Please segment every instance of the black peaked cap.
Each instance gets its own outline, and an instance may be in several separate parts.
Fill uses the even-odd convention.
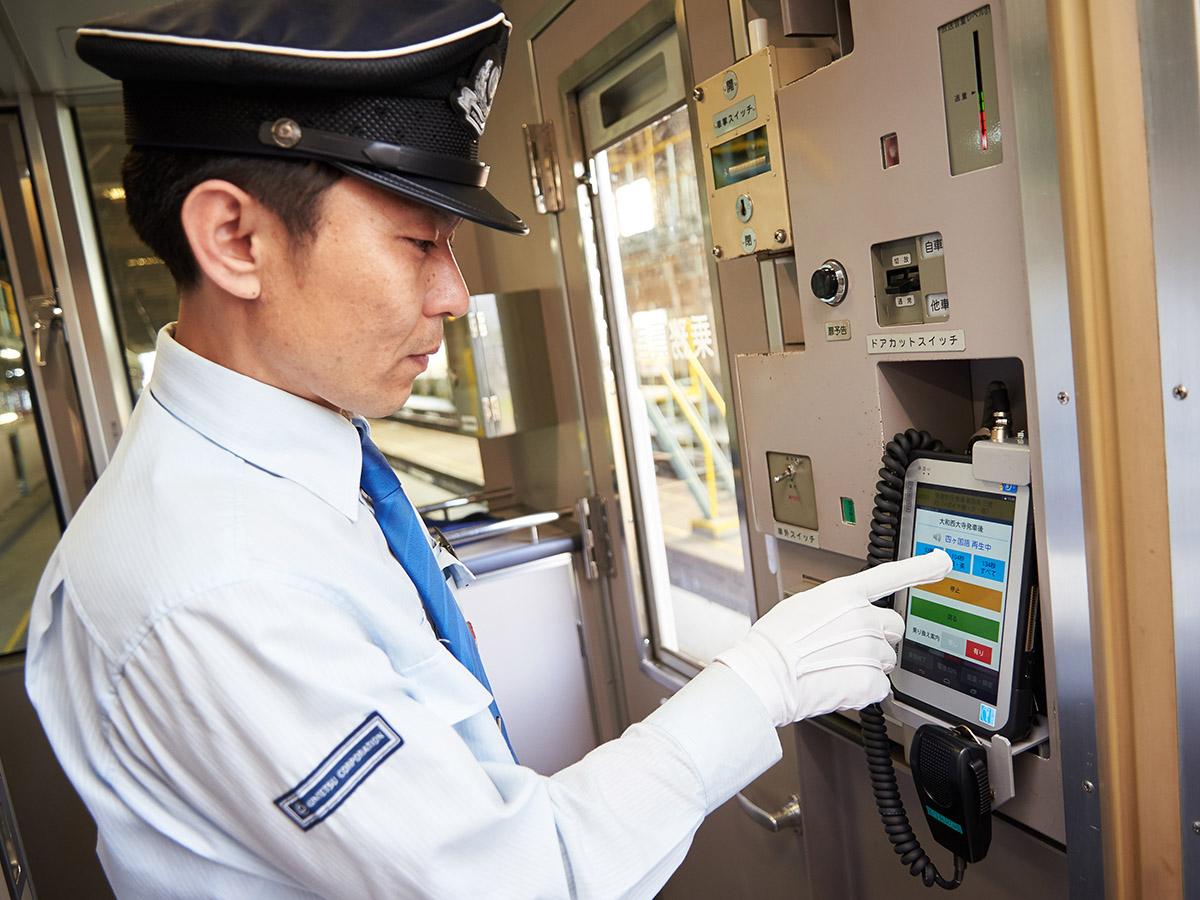
[[[525,224],[485,189],[489,168],[478,160],[478,148],[503,67],[510,25],[500,8],[487,0],[184,0],[172,4],[104,19],[79,29],[76,47],[81,59],[123,83],[127,139],[135,146],[320,160],[396,193],[490,227],[518,234],[528,233]]]

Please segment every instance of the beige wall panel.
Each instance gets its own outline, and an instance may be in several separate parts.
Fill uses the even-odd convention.
[[[802,833],[792,830],[775,834],[751,825],[734,799],[714,811],[697,832],[687,859],[660,893],[660,900],[730,900],[744,898],[755,900],[826,900],[811,891],[804,861]],[[762,807],[779,806],[788,794],[777,796],[763,785],[769,774],[748,791]],[[777,768],[794,773],[796,762],[791,752]]]
[[[488,230],[469,222],[463,222],[456,231],[452,248],[465,282],[470,293],[475,294],[487,292],[489,280],[484,273],[483,251],[480,246],[480,236]],[[496,180],[494,174],[489,178],[489,182]]]
[[[698,84],[725,68],[734,58],[731,25],[727,11],[728,7],[712,0],[685,0],[681,4],[685,11],[693,81]]]
[[[570,422],[563,424],[516,434],[506,439],[514,489],[519,503],[540,510],[553,510],[573,507],[576,501],[589,493],[583,474],[582,453],[577,423]]]
[[[811,724],[800,726],[799,751],[803,776],[801,796],[806,815],[806,842],[813,898],[851,898],[899,900],[927,900],[944,894],[939,888],[928,889],[901,866],[876,814],[863,748]],[[1065,899],[1069,896],[1064,858],[1061,852],[1026,832],[996,822],[988,858],[968,867],[964,884],[955,894],[978,900],[1019,900],[1023,898]],[[944,875],[953,869],[950,854],[932,840],[920,809],[908,769],[898,769],[898,782],[916,834]]]
[[[504,204],[519,215],[530,227],[530,234],[523,238],[465,223],[461,229],[473,231],[478,267],[468,285],[473,292],[503,292],[550,287],[558,284],[558,269],[545,217],[537,214],[533,202],[526,160],[522,124],[538,121],[527,49],[528,25],[544,4],[543,0],[510,0],[502,5],[513,24],[503,76],[480,146],[479,158],[491,166],[488,188]]]
[[[744,353],[764,352],[767,346],[767,326],[758,264],[752,257],[722,263],[717,267],[725,342],[731,360]],[[779,578],[769,571],[764,535],[754,528],[749,513],[750,494],[745,469],[745,444],[741,437],[744,433],[740,404],[735,402],[732,407],[739,437],[737,452],[733,462],[739,475],[739,489],[743,495],[743,513],[752,526],[748,528],[747,541],[758,612],[761,616],[781,598]],[[735,365],[729,367],[730,397],[737,398],[739,390],[739,370]]]

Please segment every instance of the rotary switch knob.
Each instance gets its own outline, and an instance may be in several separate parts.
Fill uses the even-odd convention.
[[[815,297],[831,307],[839,305],[845,298],[848,288],[848,278],[845,270],[841,263],[836,260],[831,259],[826,261],[811,275],[810,286]]]

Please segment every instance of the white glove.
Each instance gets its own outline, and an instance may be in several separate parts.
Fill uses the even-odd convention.
[[[761,700],[778,727],[813,716],[881,701],[891,691],[887,675],[896,665],[895,647],[904,632],[904,621],[896,611],[872,606],[870,601],[916,585],[939,581],[952,570],[952,562],[945,552],[939,549],[921,556],[879,566],[851,576],[836,579],[783,600],[761,618],[740,642],[715,658],[743,678]]]

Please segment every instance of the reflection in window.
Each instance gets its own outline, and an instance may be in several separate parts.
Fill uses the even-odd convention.
[[[455,403],[454,383],[451,377],[445,344],[430,358],[428,368],[415,380],[410,398],[403,408],[386,419],[371,420],[372,437],[400,477],[406,493],[415,506],[420,507],[479,492],[484,487],[483,469],[478,437],[463,428],[461,412]]]
[[[657,645],[701,664],[735,641],[748,627],[754,599],[745,572],[731,458],[726,398],[722,394],[721,356],[710,290],[697,178],[686,107],[682,107],[604,150],[594,157],[615,314],[624,320],[610,324],[626,343],[618,360],[631,405],[632,439],[644,562],[648,572]]]
[[[40,576],[61,532],[36,420],[30,385],[29,366],[13,288],[14,279],[0,243],[0,656],[22,651],[26,643],[31,603]]]
[[[135,401],[149,379],[157,333],[166,324],[175,320],[178,312],[178,293],[173,279],[164,263],[137,236],[127,219],[121,167],[128,148],[124,134],[124,113],[121,104],[79,107],[74,110],[83,161],[109,288],[121,337],[130,384]]]

